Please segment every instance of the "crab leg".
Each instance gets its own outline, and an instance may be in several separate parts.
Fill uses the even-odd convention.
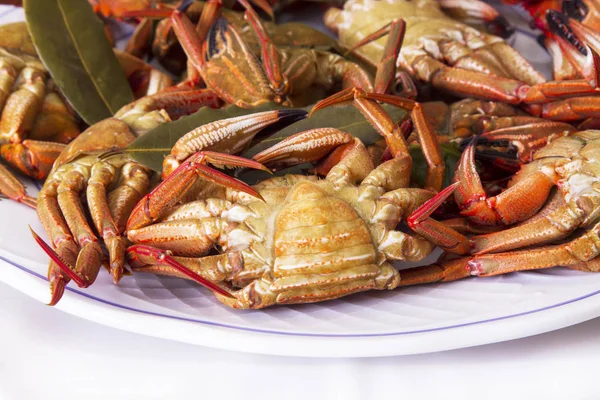
[[[519,251],[496,254],[481,255],[468,260],[468,265],[471,275],[489,276],[519,271],[549,268],[556,266],[577,266],[580,270],[582,265],[592,260],[600,254],[599,248],[600,239],[599,235],[600,225],[596,224],[590,230],[580,237],[564,244],[543,247]]]
[[[383,253],[388,260],[418,261],[431,254],[435,247],[435,243],[420,235],[414,235],[399,231],[394,229],[398,224],[403,216],[410,215],[418,208],[434,196],[434,192],[425,189],[409,188],[400,188],[395,190],[388,192],[381,196],[373,213],[370,219],[374,223],[384,223],[389,229],[380,239],[378,246],[379,251]],[[390,205],[395,206],[396,210],[390,210]]]
[[[310,112],[313,113],[318,110],[336,104],[351,101],[361,112],[385,139],[394,158],[410,158],[406,141],[403,136],[400,128],[376,101],[381,101],[410,110],[413,123],[423,150],[424,155],[429,167],[426,182],[426,187],[437,191],[441,188],[445,166],[442,159],[437,137],[431,130],[420,104],[411,100],[390,95],[374,93],[366,93],[360,89],[354,88],[349,88],[317,103]]]
[[[157,273],[191,279],[220,295],[228,297],[234,297],[227,290],[217,283],[212,283],[223,281],[228,275],[221,271],[232,273],[237,267],[231,264],[232,257],[227,254],[205,257],[198,259],[193,259],[171,256],[170,252],[143,245],[135,245],[129,247],[126,252],[128,262],[134,271]]]
[[[548,213],[543,218],[533,218],[515,227],[494,233],[476,236],[472,238],[473,246],[473,254],[483,254],[493,252],[501,252],[532,245],[547,243],[567,236],[581,225],[585,218],[584,212],[577,207],[566,205]]]
[[[149,184],[149,174],[138,166],[133,164],[127,164],[124,168],[124,178],[121,184],[115,191],[110,204],[107,195],[107,190],[116,180],[118,172],[116,168],[108,163],[101,161],[93,165],[87,188],[87,198],[92,219],[109,252],[109,266],[114,282],[118,283],[124,271],[124,262],[125,240],[121,235],[124,226],[118,226],[115,220],[115,216],[119,216],[131,211],[134,206],[146,191]],[[125,187],[130,188],[134,190],[125,190]]]
[[[396,76],[396,61],[401,48],[406,30],[406,25],[404,20],[400,19],[394,19],[388,24],[367,36],[346,52],[349,53],[353,52],[357,49],[386,35],[389,35],[383,53],[382,58],[377,68],[373,91],[376,93],[387,93]],[[405,88],[406,95],[416,95],[416,88],[411,78],[402,71],[400,75]]]
[[[6,162],[23,173],[37,180],[42,180],[46,178],[54,162],[65,147],[63,144],[52,142],[44,142],[33,140],[26,140],[21,143],[7,144],[0,146],[0,155]]]
[[[463,235],[446,225],[430,218],[430,216],[456,189],[459,183],[457,182],[440,191],[437,195],[427,201],[410,215],[407,221],[408,226],[414,231],[433,243],[437,244],[445,251],[456,254],[468,254],[471,247],[470,241]]]
[[[13,200],[24,204],[34,209],[36,208],[36,199],[30,196],[25,192],[25,188],[21,182],[5,167],[0,163],[0,193]]]
[[[65,287],[72,277],[76,276],[79,284],[85,285],[83,278],[77,274],[72,266],[77,263],[80,247],[75,241],[65,219],[62,214],[58,200],[58,189],[60,185],[60,181],[51,181],[46,183],[40,192],[38,198],[38,215],[42,224],[49,236],[55,251],[48,247],[43,247],[52,260],[49,266],[48,273],[48,279],[50,283],[51,299],[48,305],[55,305],[61,298]]]
[[[400,281],[398,285],[399,287],[441,282],[448,282],[466,278],[471,276],[467,263],[469,259],[467,258],[458,258],[453,260],[425,266],[411,268],[400,271]]]
[[[81,171],[73,170],[64,176],[64,180],[58,185],[57,192],[57,196],[58,204],[68,226],[74,237],[81,249],[77,258],[76,264],[68,267],[76,272],[84,281],[86,286],[92,285],[99,271],[103,258],[102,252],[98,239],[88,224],[86,216],[84,212],[80,201],[81,195],[85,189],[87,178],[87,174]]]
[[[277,95],[284,96],[288,91],[288,84],[287,79],[283,76],[280,55],[278,49],[271,41],[264,27],[257,14],[246,0],[238,0],[245,8],[245,18],[248,20],[257,36],[261,47],[263,67],[271,86]]]
[[[45,74],[41,68],[39,69],[29,66],[22,69],[14,84],[15,88],[12,93],[8,96],[0,117],[0,143],[19,143],[31,129],[34,123],[35,117],[40,110],[45,96]]]
[[[167,91],[144,97],[123,107],[115,114],[115,118],[118,118],[130,125],[135,131],[136,121],[145,119],[152,120],[156,120],[156,118],[148,118],[149,111],[164,109],[171,119],[176,119],[180,117],[194,113],[200,108],[204,106],[215,108],[221,107],[222,102],[214,92],[208,89],[196,89],[190,90]],[[150,129],[154,126],[149,126],[144,129]]]

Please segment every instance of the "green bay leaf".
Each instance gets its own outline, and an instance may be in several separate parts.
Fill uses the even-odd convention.
[[[35,46],[40,57],[50,72],[54,80],[78,114],[90,125],[101,120],[112,116],[118,109],[134,100],[128,81],[121,68],[106,37],[102,23],[94,13],[88,1],[76,0],[25,0],[24,6],[27,23]]]

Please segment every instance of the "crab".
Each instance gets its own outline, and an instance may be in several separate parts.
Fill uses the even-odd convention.
[[[54,304],[62,297],[66,283],[73,279],[82,287],[92,284],[105,260],[99,238],[88,222],[88,210],[97,232],[108,251],[108,265],[115,282],[120,280],[124,272],[124,261],[123,254],[127,241],[122,235],[127,220],[135,204],[150,188],[151,171],[121,150],[138,137],[161,124],[194,112],[201,107],[209,105],[218,106],[219,101],[202,90],[179,91],[163,91],[143,98],[121,108],[113,117],[92,125],[65,148],[57,159],[38,196],[37,203],[38,216],[50,238],[51,245],[44,244],[36,234],[36,239],[52,256],[48,274],[52,294],[50,303]],[[286,119],[293,120],[306,114],[302,111],[281,110],[264,112],[246,118],[249,122],[261,127]],[[216,155],[212,161],[228,165],[255,166],[244,159]],[[87,206],[83,207],[80,198],[84,193],[87,198]],[[192,171],[203,171],[202,164]],[[65,263],[73,267],[60,269]]]
[[[235,308],[264,308],[272,305],[322,301],[370,289],[395,289],[403,277],[390,263],[395,260],[419,260],[430,254],[434,247],[430,241],[395,229],[397,225],[428,199],[435,195],[435,191],[409,187],[411,160],[407,157],[406,144],[397,126],[374,99],[418,110],[419,104],[392,95],[362,93],[354,100],[385,139],[393,158],[375,167],[369,153],[360,140],[335,128],[319,128],[299,133],[256,155],[254,159],[262,164],[278,166],[322,160],[316,170],[326,178],[320,180],[315,176],[289,175],[267,179],[252,187],[253,192],[205,187],[199,199],[178,205],[191,187],[188,170],[197,155],[188,158],[152,192],[138,203],[127,223],[127,237],[135,244],[127,249],[127,259],[134,272],[150,272],[192,279],[210,288],[222,303]],[[466,245],[455,240],[463,237],[448,227],[444,247],[453,248]],[[433,134],[421,121],[416,121],[423,144],[427,143]],[[215,245],[221,250],[221,255],[206,255]],[[193,144],[198,135],[192,134],[187,140]],[[435,184],[436,179],[430,178],[429,183]]]
[[[398,66],[413,76],[416,81],[429,83],[435,88],[460,97],[472,97],[520,105],[530,113],[548,119],[569,122],[598,117],[600,113],[598,106],[600,99],[597,95],[598,75],[596,54],[588,45],[589,51],[581,51],[581,41],[563,26],[560,19],[556,20],[556,34],[561,36],[569,54],[578,59],[583,75],[582,79],[563,81],[548,81],[518,53],[500,38],[477,30],[447,16],[436,0],[397,0],[386,2],[371,0],[350,0],[344,4],[344,9],[331,8],[325,15],[325,23],[339,34],[341,44],[371,62],[376,62],[381,56],[381,42],[377,40],[387,32],[389,20],[401,16],[406,22],[406,33],[403,47],[397,60]],[[595,39],[591,34],[584,38],[592,44]]]

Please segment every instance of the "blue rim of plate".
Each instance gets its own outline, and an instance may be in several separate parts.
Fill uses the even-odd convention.
[[[183,317],[144,310],[112,302],[89,294],[71,287],[67,286],[66,289],[71,292],[106,305],[125,310],[153,316],[200,324],[217,327],[264,334],[270,334],[288,336],[313,337],[352,338],[369,337],[384,337],[427,333],[448,330],[516,318],[542,312],[571,304],[594,296],[600,294],[600,290],[555,304],[528,311],[477,321],[440,327],[409,331],[363,334],[327,334],[290,332],[244,327],[199,319]],[[45,281],[48,281],[46,277],[19,264],[0,255],[1,260],[29,274]]]

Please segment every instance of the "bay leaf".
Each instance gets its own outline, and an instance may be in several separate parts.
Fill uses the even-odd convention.
[[[126,77],[119,64],[105,35],[103,24],[94,13],[88,1],[76,0],[25,0],[24,5],[25,15],[34,44],[41,59],[57,84],[78,114],[90,125],[103,119],[110,117],[124,105],[133,101],[134,97]]]
[[[161,171],[164,157],[170,153],[171,149],[178,140],[187,133],[200,126],[214,121],[259,112],[284,108],[274,103],[265,103],[252,109],[241,108],[234,105],[230,105],[219,109],[215,109],[204,107],[191,115],[183,117],[175,121],[163,124],[151,130],[144,135],[138,138],[125,149],[135,160],[157,172]]]

